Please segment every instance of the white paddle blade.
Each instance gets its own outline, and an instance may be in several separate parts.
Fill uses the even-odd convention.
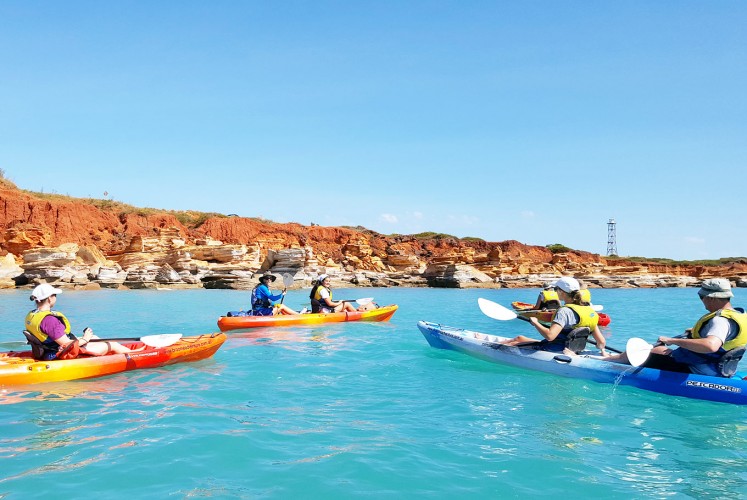
[[[289,288],[290,287],[294,284],[294,280],[293,276],[288,273],[283,273],[282,278],[285,288]]]
[[[144,344],[151,347],[158,348],[164,347],[172,345],[178,341],[182,338],[182,334],[161,334],[145,336],[141,337],[140,340]]]
[[[635,367],[641,366],[648,358],[650,353],[654,346],[640,338],[632,338],[627,341],[625,352],[631,365]]]
[[[599,305],[595,304],[591,306],[594,310],[598,312],[603,310],[604,309],[603,305]]]
[[[362,298],[355,300],[356,303],[363,306],[366,305],[370,304],[375,299],[372,297],[368,297],[366,298]]]
[[[482,312],[489,317],[498,320],[511,320],[518,318],[517,314],[501,305],[484,298],[478,298],[478,305]]]

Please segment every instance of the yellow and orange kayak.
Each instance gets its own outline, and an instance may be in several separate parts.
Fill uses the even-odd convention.
[[[529,318],[530,317],[536,317],[541,322],[547,323],[551,322],[556,310],[538,310],[534,309],[534,304],[516,301],[512,302],[512,306],[517,315]],[[605,313],[598,312],[599,318],[598,324],[603,327],[609,325],[612,319]]]
[[[89,356],[83,355],[75,359],[46,361],[37,361],[32,358],[31,351],[9,352],[0,352],[0,386],[32,384],[73,380],[97,377],[138,369],[159,367],[176,363],[196,361],[210,357],[216,352],[227,338],[225,334],[218,332],[214,333],[190,337],[181,337],[176,343],[163,347],[155,347],[147,346],[141,351],[124,354],[113,354],[102,356]],[[141,342],[120,342],[132,349],[137,349],[145,345]]]
[[[398,308],[398,305],[388,305],[371,310],[350,312],[305,314],[291,315],[257,316],[223,316],[218,319],[218,328],[223,332],[234,330],[262,327],[294,326],[356,321],[382,322],[390,319]]]

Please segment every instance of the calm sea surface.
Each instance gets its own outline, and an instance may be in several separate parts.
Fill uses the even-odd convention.
[[[261,329],[232,335],[212,359],[90,380],[2,389],[0,393],[0,498],[58,497],[67,498],[233,498],[468,497],[475,498],[556,496],[570,493],[583,498],[747,498],[747,410],[743,407],[685,399],[501,366],[429,347],[415,325],[419,319],[508,336],[534,332],[524,321],[495,322],[481,313],[475,300],[481,296],[509,306],[512,300],[534,301],[538,290],[386,289],[335,290],[335,298],[374,297],[379,304],[397,303],[400,308],[389,323],[354,323],[312,328]],[[191,335],[215,331],[218,315],[247,306],[249,291],[190,290],[64,292],[56,305],[71,319],[75,333],[90,325],[102,338],[175,332]],[[630,336],[641,336],[653,342],[659,334],[679,334],[705,312],[693,289],[659,289],[651,290],[594,290],[594,299],[613,320],[604,331],[611,346],[623,347]],[[23,317],[31,307],[27,291],[0,292],[0,350],[19,349]],[[300,310],[309,290],[288,292],[285,303]],[[735,306],[747,306],[747,290],[737,289]]]

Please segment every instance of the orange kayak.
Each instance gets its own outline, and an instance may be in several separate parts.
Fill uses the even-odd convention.
[[[212,356],[226,340],[226,334],[217,333],[181,338],[171,345],[160,347],[145,346],[144,350],[125,354],[113,354],[102,356],[83,356],[68,360],[37,361],[32,358],[31,351],[7,352],[0,353],[0,386],[31,384],[64,381],[97,377],[138,369],[159,367],[182,362],[198,361]],[[133,350],[144,346],[143,342],[120,342]]]
[[[222,332],[259,327],[269,327],[314,325],[326,323],[332,323],[356,321],[382,322],[390,319],[398,308],[398,305],[387,305],[372,310],[349,312],[288,315],[260,316],[223,316],[218,319],[218,327]]]
[[[516,313],[518,315],[529,318],[530,317],[535,317],[542,322],[550,323],[556,310],[534,310],[534,304],[516,301],[512,302],[512,306]],[[598,311],[599,321],[598,325],[602,327],[609,325],[612,319],[606,314]]]

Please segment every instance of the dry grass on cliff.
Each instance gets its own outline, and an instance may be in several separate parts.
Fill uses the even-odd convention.
[[[104,212],[114,213],[118,215],[136,214],[145,217],[156,214],[166,214],[174,216],[178,221],[186,227],[192,229],[197,228],[210,218],[228,217],[226,215],[212,212],[182,211],[167,210],[163,209],[137,207],[111,199],[83,198],[78,198],[67,195],[63,195],[55,193],[36,192],[27,190],[20,190],[24,193],[39,199],[59,202],[74,203],[84,203],[95,207]],[[0,176],[0,183],[9,187],[17,188],[13,183]]]
[[[5,171],[2,169],[0,169],[0,185],[4,187],[14,189],[18,189],[16,185],[11,181],[5,177]]]

